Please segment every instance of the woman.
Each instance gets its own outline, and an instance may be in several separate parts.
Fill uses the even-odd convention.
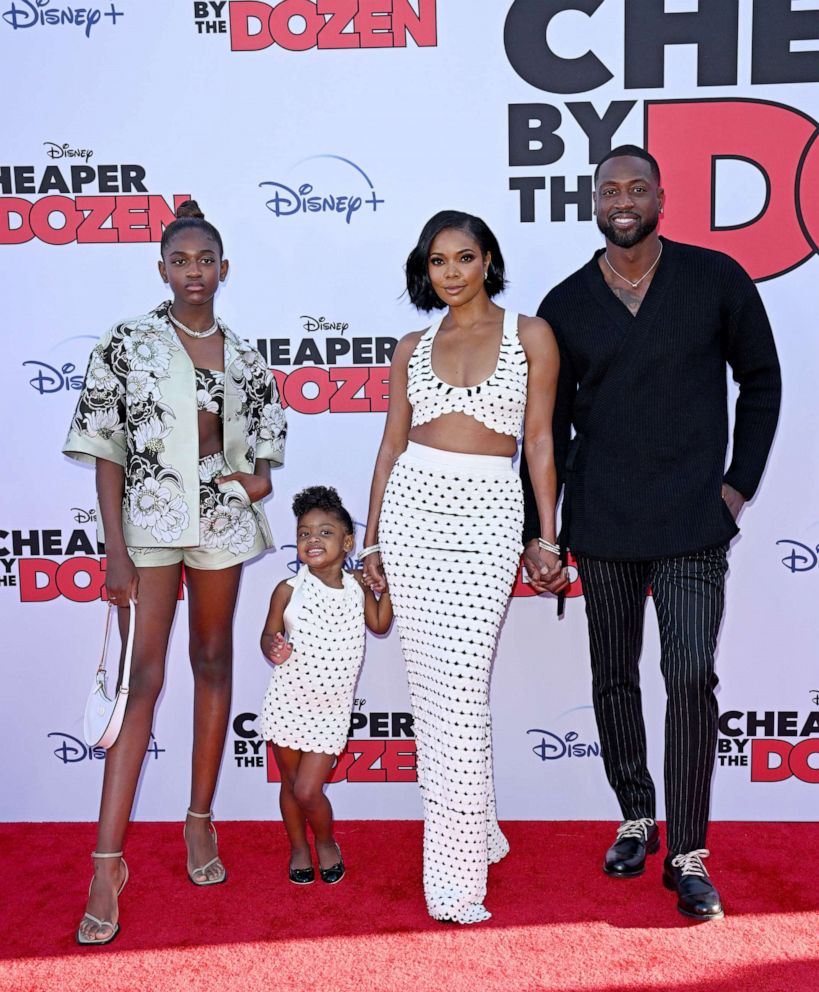
[[[436,919],[472,923],[491,917],[483,905],[488,864],[498,862],[509,850],[495,814],[488,690],[491,661],[520,558],[523,505],[519,478],[511,466],[522,421],[528,462],[540,517],[542,574],[552,592],[566,584],[554,532],[555,475],[552,454],[551,423],[559,360],[554,338],[546,322],[502,311],[491,299],[504,289],[504,263],[495,237],[479,217],[446,210],[428,221],[406,265],[408,293],[418,310],[445,309],[444,315],[425,331],[409,334],[398,343],[392,363],[389,412],[374,472],[364,553],[366,582],[380,590],[386,569],[407,667],[416,738],[419,782],[424,804],[424,886],[429,914]]]
[[[186,201],[162,236],[159,272],[174,297],[142,317],[116,324],[94,348],[64,452],[77,460],[95,463],[99,514],[107,551],[106,590],[109,602],[117,606],[123,641],[129,622],[129,600],[138,601],[129,698],[121,731],[106,757],[93,877],[76,940],[85,945],[107,945],[119,931],[118,896],[129,876],[122,854],[123,842],[163,680],[167,647],[184,563],[189,609],[190,656],[194,679],[194,729],[191,798],[184,829],[189,879],[199,887],[224,882],[227,874],[218,854],[211,807],[224,745],[231,698],[232,664],[232,623],[242,564],[273,545],[259,501],[270,493],[270,463],[282,463],[286,429],[275,383],[262,357],[214,316],[214,297],[229,268],[220,236],[193,201]]]

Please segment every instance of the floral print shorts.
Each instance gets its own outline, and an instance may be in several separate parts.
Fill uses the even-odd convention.
[[[233,481],[219,485],[215,481],[219,476],[230,473],[222,452],[202,457],[199,462],[200,502],[200,544],[195,547],[173,548],[148,548],[128,547],[128,553],[137,567],[153,567],[183,562],[186,566],[206,570],[226,568],[254,558],[264,551],[265,545],[247,494],[239,482]]]

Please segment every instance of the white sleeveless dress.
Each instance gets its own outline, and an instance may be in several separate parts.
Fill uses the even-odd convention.
[[[363,658],[365,638],[364,593],[355,578],[347,572],[343,573],[343,589],[333,589],[312,575],[307,566],[302,566],[294,579],[288,581],[294,591],[284,614],[284,624],[294,651],[283,664],[274,666],[262,708],[262,736],[281,746],[293,749],[339,755],[347,744],[354,691]]]
[[[520,561],[523,512],[521,485],[510,458],[450,452],[410,442],[391,472],[383,500],[378,536],[406,664],[417,746],[418,779],[424,806],[424,887],[428,910],[433,918],[471,924],[491,917],[484,905],[488,865],[500,860],[510,849],[496,819],[488,683],[499,629]],[[517,336],[517,314],[506,313],[498,363],[492,375],[477,386],[455,387],[441,380],[432,368],[432,347],[440,320],[419,341],[408,367],[408,397],[413,407],[413,427],[455,410],[471,415],[500,434],[518,435],[526,402],[528,363]]]

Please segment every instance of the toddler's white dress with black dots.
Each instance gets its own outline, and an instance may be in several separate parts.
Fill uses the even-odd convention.
[[[297,576],[289,581],[294,590],[284,614],[284,624],[294,651],[284,663],[274,666],[262,709],[262,737],[282,746],[297,750],[339,755],[347,744],[355,685],[363,658],[365,638],[364,592],[354,577],[345,571],[341,590],[330,587],[311,574],[307,566],[302,566]]]
[[[418,778],[424,805],[424,889],[429,913],[435,918],[471,923],[490,918],[484,906],[488,864],[498,862],[510,849],[497,823],[493,778],[489,688],[490,671],[498,634],[520,561],[523,505],[520,481],[509,458],[454,452],[411,443],[395,464],[386,488],[379,523],[379,541],[406,663],[417,746]],[[432,347],[440,320],[420,339],[408,366],[408,397],[413,408],[412,426],[458,409],[502,434],[518,435],[525,408],[528,365],[517,335],[517,314],[506,313],[497,368],[488,379],[474,387],[454,387],[437,377],[432,368]]]

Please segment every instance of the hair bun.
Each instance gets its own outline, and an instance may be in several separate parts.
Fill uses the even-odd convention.
[[[176,208],[175,215],[177,219],[186,218],[193,218],[204,219],[205,216],[198,204],[195,200],[185,200]]]

